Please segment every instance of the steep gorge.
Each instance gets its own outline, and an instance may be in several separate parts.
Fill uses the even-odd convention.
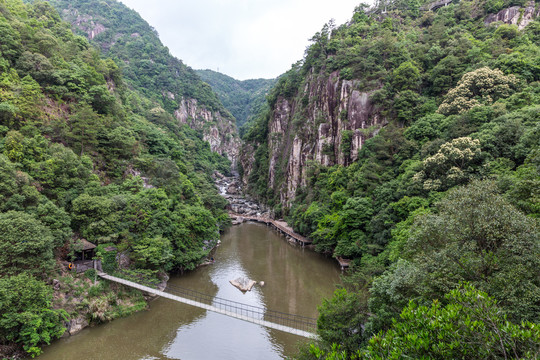
[[[99,2],[54,0],[50,2],[57,8],[63,19],[71,24],[74,32],[87,38],[101,49],[105,56],[115,58],[122,70],[128,85],[155,101],[157,106],[175,117],[181,125],[186,125],[202,133],[202,138],[210,144],[211,150],[225,156],[236,164],[240,142],[234,118],[222,104],[210,87],[201,80],[195,71],[170,54],[169,50],[162,44],[157,33],[138,13],[115,0],[108,0]]]
[[[437,14],[426,10],[421,18],[415,11],[416,27],[411,38],[419,42],[418,49],[441,51],[434,64],[443,59],[438,66],[448,66],[443,70],[434,67],[427,58],[413,64],[413,71],[399,76],[410,77],[411,85],[399,86],[397,79],[399,62],[412,56],[407,47],[407,35],[395,33],[415,10],[397,11],[397,2],[391,12],[374,7],[365,12],[360,6],[350,22],[339,27],[328,24],[314,36],[304,59],[295,64],[290,71],[283,75],[268,97],[268,108],[260,113],[258,119],[247,132],[240,155],[240,171],[243,184],[251,194],[275,207],[289,209],[299,189],[309,186],[309,169],[314,166],[331,167],[335,165],[348,166],[358,161],[360,150],[366,141],[379,133],[388,123],[402,129],[412,121],[411,115],[419,117],[436,109],[441,100],[429,98],[442,93],[433,94],[421,89],[447,80],[446,72],[455,74],[444,90],[456,84],[465,66],[444,61],[455,57],[450,50],[440,50],[438,42],[429,43],[434,28],[444,26],[435,21]],[[487,4],[471,1],[458,5],[452,4],[440,12],[453,12],[455,18],[480,20],[477,24],[484,27],[483,31],[493,31],[503,24],[513,26],[522,31],[540,15],[540,11],[533,0],[521,6],[506,7],[494,13],[486,13],[480,6],[487,8]],[[375,23],[393,30],[374,35],[365,33],[368,22],[372,27]],[[370,53],[377,52],[378,64],[371,64]],[[415,74],[416,67],[427,72],[422,78]],[[405,116],[400,113],[403,108],[408,108]],[[466,64],[473,58],[469,54],[469,59],[463,60]],[[397,62],[387,60],[393,55]],[[475,66],[470,62],[467,69],[471,69]],[[472,48],[471,43],[462,46]]]
[[[346,166],[357,160],[359,151],[365,141],[376,134],[387,122],[370,99],[371,91],[362,91],[359,86],[359,81],[341,79],[337,70],[328,75],[323,72],[317,74],[312,71],[307,77],[297,95],[293,97],[278,96],[272,108],[268,123],[268,187],[276,192],[281,204],[288,205],[294,199],[297,188],[307,186],[308,166],[314,162],[324,166],[342,165]],[[242,152],[241,161],[244,185],[248,186],[255,162],[255,148],[261,144],[247,142]]]

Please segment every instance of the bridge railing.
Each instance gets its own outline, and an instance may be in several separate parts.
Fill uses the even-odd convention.
[[[234,301],[213,296],[189,289],[184,288],[176,285],[169,284],[165,290],[167,292],[190,300],[195,301],[218,308],[218,309],[234,313],[241,316],[245,316],[254,319],[266,321],[296,329],[308,332],[315,333],[317,328],[316,319],[311,318],[298,315],[284,313]]]

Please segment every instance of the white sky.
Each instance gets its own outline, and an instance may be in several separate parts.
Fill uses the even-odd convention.
[[[209,69],[221,72],[240,80],[259,78],[274,78],[288,70],[292,64],[301,59],[311,37],[331,19],[335,19],[337,26],[351,19],[355,7],[360,4],[362,0],[150,0],[119,0],[129,7],[135,10],[158,31],[162,42],[169,48],[172,54],[194,69]]]

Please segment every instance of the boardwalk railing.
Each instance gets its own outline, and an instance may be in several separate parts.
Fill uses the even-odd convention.
[[[255,216],[245,216],[240,214],[232,213],[231,211],[230,215],[237,218],[241,218],[248,221],[253,221],[265,223],[265,224],[274,226],[277,229],[303,245],[307,245],[312,243],[312,240],[309,239],[299,234],[298,234],[282,225],[278,221],[271,219],[263,217]]]
[[[168,285],[164,292],[159,290],[127,280],[116,277],[100,272],[98,275],[103,278],[112,281],[150,293],[221,314],[285,332],[309,338],[316,338],[315,332],[316,328],[316,319],[269,310],[263,308],[237,302],[212,296],[192,290],[173,285]]]
[[[166,292],[186,298],[191,300],[209,305],[228,312],[233,312],[239,315],[255,319],[262,320],[308,332],[315,332],[317,327],[316,319],[267,309],[234,301],[202,293],[175,285],[169,284],[165,290]]]

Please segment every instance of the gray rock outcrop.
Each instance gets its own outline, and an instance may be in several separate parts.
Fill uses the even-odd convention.
[[[246,277],[239,277],[238,279],[228,281],[232,284],[232,285],[236,287],[240,290],[244,292],[249,291],[251,291],[252,288],[257,282],[253,280],[245,278]]]
[[[540,16],[540,9],[536,10],[534,1],[531,1],[523,8],[519,6],[515,6],[504,9],[495,14],[488,15],[484,21],[484,25],[489,25],[495,22],[501,22],[507,24],[513,25],[517,25],[518,29],[522,30],[532,21],[537,17]]]
[[[307,170],[310,163],[314,162],[325,166],[342,165],[346,166],[357,160],[359,151],[367,139],[377,134],[380,129],[386,125],[386,119],[382,117],[370,99],[371,91],[361,91],[359,81],[341,79],[337,71],[329,75],[312,73],[308,75],[304,88],[292,99],[279,97],[274,105],[269,123],[268,145],[269,153],[268,186],[279,194],[281,204],[287,206],[294,199],[297,189],[307,185]],[[254,151],[260,144],[248,143],[243,146],[240,156],[243,172],[242,184],[246,186],[254,167]]]

